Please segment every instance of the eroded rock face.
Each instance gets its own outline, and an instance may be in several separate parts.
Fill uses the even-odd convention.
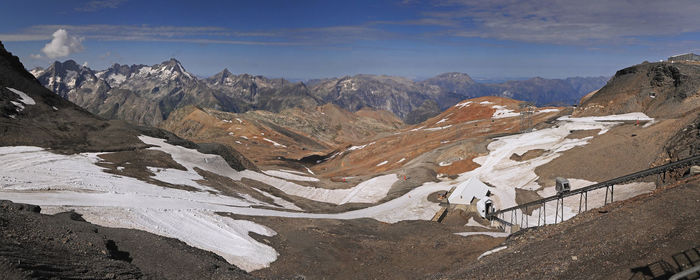
[[[680,160],[694,156],[700,155],[700,114],[696,114],[694,119],[691,119],[688,124],[681,129],[667,141],[664,147],[664,152],[658,157],[659,159],[655,163],[659,165],[670,162]],[[691,166],[683,169],[676,170],[670,174],[669,173],[671,179],[678,179],[690,173]]]
[[[619,114],[634,112],[643,112],[651,117],[660,118],[670,118],[684,115],[700,106],[700,99],[689,98],[700,95],[700,64],[660,62],[658,63],[645,63],[619,70],[616,74],[604,87],[587,99],[583,101],[574,113],[575,116],[589,116]]]

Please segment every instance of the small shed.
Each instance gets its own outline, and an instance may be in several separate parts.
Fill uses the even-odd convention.
[[[569,181],[565,178],[560,177],[556,177],[555,180],[555,189],[558,195],[560,195],[564,193],[569,192],[571,189]]]
[[[475,177],[471,177],[471,178],[464,182],[460,183],[450,195],[448,198],[448,203],[453,204],[463,204],[465,205],[473,203],[475,199],[482,200],[490,195],[490,188],[485,184]]]

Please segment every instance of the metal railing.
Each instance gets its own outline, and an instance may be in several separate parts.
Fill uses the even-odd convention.
[[[539,227],[541,221],[547,225],[546,210],[546,202],[557,201],[554,223],[557,223],[560,217],[564,221],[563,204],[563,198],[576,195],[580,195],[578,212],[584,211],[588,211],[588,192],[599,189],[606,188],[604,205],[608,204],[608,193],[612,203],[614,199],[614,186],[633,181],[653,175],[663,174],[662,180],[665,181],[665,173],[671,171],[700,163],[700,155],[696,155],[688,158],[626,175],[609,180],[555,195],[519,205],[488,213],[485,217],[493,222],[499,223],[504,227],[510,227],[512,233],[512,227],[516,225],[521,228],[530,227],[529,222],[529,215],[525,215],[531,209],[539,208],[537,223]],[[520,222],[518,222],[518,210],[520,213]],[[509,213],[510,217],[505,216]],[[559,211],[561,208],[561,217]],[[544,210],[544,215],[541,214]]]

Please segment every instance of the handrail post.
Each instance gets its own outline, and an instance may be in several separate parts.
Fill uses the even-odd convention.
[[[614,185],[612,185],[611,188],[611,204],[614,200]]]
[[[608,191],[609,187],[607,185],[606,188],[605,193],[604,206],[607,205]]]
[[[543,213],[544,211],[543,218],[543,222],[545,223],[542,223],[546,226],[547,225],[546,222],[546,202],[547,201],[543,202]]]
[[[555,217],[554,224],[558,223],[557,222],[558,217],[559,205],[559,199],[558,197],[556,201],[555,212]]]

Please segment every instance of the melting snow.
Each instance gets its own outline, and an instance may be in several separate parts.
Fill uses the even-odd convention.
[[[10,101],[11,103],[17,107],[17,111],[19,112],[23,111],[25,107],[24,106],[22,103],[14,101]]]
[[[495,105],[491,107],[497,110],[493,113],[493,114],[492,118],[496,119],[513,117],[520,116],[520,114],[514,111],[503,106],[497,105]]]
[[[455,105],[455,107],[463,108],[468,106],[472,103],[474,102],[471,101],[466,101]]]
[[[6,87],[7,89],[20,96],[20,100],[19,101],[27,105],[34,105],[36,104],[33,98],[30,97],[25,93],[21,91],[14,89],[15,88]]]
[[[345,151],[348,151],[359,150],[371,145],[372,145],[376,142],[372,142],[364,145],[356,146],[352,146]]]
[[[466,226],[479,227],[486,228],[490,228],[488,227],[483,225],[475,221],[473,217],[470,217],[468,221],[465,225]]]
[[[378,166],[376,167],[380,166],[384,165],[388,163],[389,162],[385,160],[385,161],[382,162],[377,164],[376,166]]]
[[[444,122],[448,120],[448,118],[443,118],[445,119],[442,119],[439,121],[434,124],[439,124]]]
[[[275,170],[267,170],[269,171],[264,171],[262,172],[268,175],[280,178],[285,179],[297,181],[302,181],[317,182],[320,180],[319,179],[311,177],[303,176],[280,170],[279,171]]]
[[[445,129],[450,127],[453,125],[449,125],[445,126],[432,128],[427,128],[423,130],[430,131],[435,131]]]
[[[478,257],[477,259],[481,259],[483,257],[494,253],[502,250],[507,248],[507,246],[501,246],[485,252]]]
[[[528,133],[498,138],[488,145],[489,154],[473,160],[481,166],[474,170],[461,174],[457,180],[426,183],[395,199],[368,208],[333,214],[318,214],[282,211],[250,207],[255,205],[275,207],[247,196],[236,198],[203,192],[190,192],[159,187],[133,178],[104,173],[95,163],[99,160],[95,154],[61,155],[51,153],[37,147],[0,147],[0,182],[4,186],[0,191],[4,199],[41,205],[45,209],[56,212],[72,209],[84,214],[88,221],[107,226],[139,228],[154,233],[174,237],[194,246],[216,252],[232,263],[250,271],[267,266],[276,259],[277,253],[270,247],[249,238],[247,232],[256,232],[265,235],[273,235],[275,231],[254,223],[224,218],[214,214],[215,210],[245,215],[337,219],[371,218],[391,223],[409,219],[429,220],[441,206],[427,200],[428,194],[447,189],[474,176],[494,186],[492,199],[500,209],[515,205],[515,188],[534,190],[540,188],[536,181],[535,168],[552,160],[568,149],[587,144],[591,137],[580,139],[565,139],[570,131],[600,129],[603,134],[622,120],[651,119],[640,113],[621,116],[589,118],[560,118],[557,126]],[[355,203],[375,203],[384,198],[398,178],[395,174],[378,176],[347,189],[327,189],[307,187],[249,170],[235,171],[219,156],[203,154],[193,150],[167,144],[163,139],[141,136],[143,142],[161,147],[154,148],[171,154],[173,159],[190,170],[195,166],[237,180],[248,178],[266,183],[289,194],[334,204]],[[531,149],[546,149],[545,155],[521,163],[509,159],[513,153],[521,154]],[[565,219],[572,215],[571,203],[565,199]],[[647,183],[628,193],[633,196],[638,191],[653,188]],[[616,189],[616,198],[625,193],[623,186]],[[482,256],[507,248],[499,247],[484,253]],[[573,185],[586,184],[570,178]],[[542,193],[552,192],[551,188],[545,188]],[[595,194],[589,194],[589,199],[597,199]],[[277,203],[291,209],[293,205]]]
[[[490,236],[496,238],[506,237],[510,235],[509,233],[503,232],[461,232],[457,233],[454,234],[458,235],[463,236],[482,235],[485,235]]]
[[[264,138],[262,139],[273,144],[273,146],[279,147],[286,148],[286,146],[278,143],[274,141],[267,138]]]

